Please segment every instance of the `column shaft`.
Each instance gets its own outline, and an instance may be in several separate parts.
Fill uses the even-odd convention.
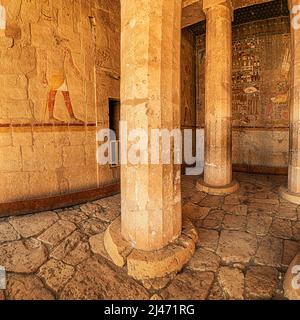
[[[128,133],[132,130],[142,128],[151,137],[150,129],[180,129],[180,50],[181,28],[181,0],[121,0],[121,13],[122,17],[121,30],[121,119],[127,122]],[[121,185],[122,203],[121,228],[123,238],[133,244],[136,249],[147,251],[161,249],[180,235],[182,227],[181,204],[180,166],[172,164],[133,164],[129,162],[121,166]],[[127,151],[131,150],[133,144],[128,142]],[[171,147],[171,160],[173,151]]]
[[[205,120],[206,130],[204,182],[208,185],[214,187],[220,187],[228,185],[232,182],[232,131],[231,127],[232,111],[231,112],[232,104],[232,8],[225,2],[206,9],[207,24],[206,41],[206,66],[205,89]]]
[[[300,193],[300,29],[296,30],[294,27],[293,20],[291,22],[291,44],[292,42],[291,51],[292,62],[291,65],[291,80],[290,103],[290,138],[289,161],[289,173],[288,188],[290,192],[295,193]],[[300,0],[289,0],[289,4],[291,9],[292,9],[294,5],[300,5]],[[292,19],[294,18],[294,14],[292,12]]]

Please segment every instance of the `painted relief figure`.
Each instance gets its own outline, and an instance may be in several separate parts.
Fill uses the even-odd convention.
[[[5,30],[6,28],[6,11],[4,7],[0,5],[0,30]]]
[[[66,45],[69,40],[61,37],[56,33],[54,31],[53,38],[53,45],[50,58],[48,54],[48,59],[50,59],[51,70],[45,70],[43,76],[43,85],[48,87],[49,89],[47,104],[46,108],[48,108],[50,122],[59,124],[64,122],[54,117],[54,112],[56,96],[58,92],[62,93],[66,107],[72,123],[83,124],[84,122],[75,116],[70,96],[66,73],[65,71],[68,63],[76,75],[80,80],[82,78],[80,72],[76,66],[73,59],[71,51]],[[49,77],[48,79],[47,72]]]

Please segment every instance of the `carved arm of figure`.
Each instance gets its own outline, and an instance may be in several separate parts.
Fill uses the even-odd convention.
[[[80,80],[83,80],[83,78],[81,74],[81,73],[78,68],[75,64],[71,51],[69,48],[65,48],[65,50],[66,56],[73,70],[76,75],[76,76],[80,78]]]
[[[41,63],[42,77],[42,85],[45,87],[47,87],[49,84],[47,77],[47,52],[43,50],[41,54],[41,61],[42,59]]]

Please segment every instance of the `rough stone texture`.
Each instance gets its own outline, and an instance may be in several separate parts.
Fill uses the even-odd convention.
[[[254,260],[257,264],[278,267],[281,265],[282,257],[283,245],[283,241],[279,239],[272,237],[266,237],[261,241]]]
[[[273,296],[277,287],[278,278],[279,272],[274,268],[270,267],[266,267],[254,266],[249,269],[246,274],[245,283],[246,292],[248,297],[256,299],[271,299]]]
[[[54,300],[54,295],[47,289],[46,289],[44,285],[40,279],[33,275],[24,276],[22,275],[10,275],[8,278],[7,288],[6,292],[8,299],[13,300]]]
[[[246,210],[252,203],[256,203],[255,208],[263,209],[263,204],[254,201],[266,199],[279,200],[278,188],[284,181],[283,177],[242,174],[237,174],[235,178],[241,182],[241,190],[229,197],[215,197],[207,196],[198,202],[190,202],[194,194],[199,197],[195,187],[195,178],[183,177],[182,192],[186,204],[191,203],[210,212],[226,211],[219,230],[208,229],[203,226],[203,219],[194,219],[199,236],[196,253],[177,277],[173,273],[168,277],[144,281],[140,283],[128,276],[126,269],[119,269],[113,265],[104,248],[104,231],[108,226],[107,219],[98,214],[96,219],[92,212],[96,210],[107,218],[113,210],[111,217],[120,215],[120,195],[92,202],[102,208],[98,210],[92,205],[84,207],[84,215],[80,206],[57,212],[58,221],[53,223],[63,222],[61,226],[71,223],[77,228],[56,244],[48,246],[36,239],[50,229],[53,235],[52,225],[33,237],[25,241],[25,246],[21,240],[0,243],[0,265],[7,267],[10,282],[6,291],[0,291],[0,299],[148,299],[155,297],[161,299],[203,299],[216,300],[233,299],[234,296],[246,299],[283,299],[283,275],[299,250],[299,242],[295,236],[300,220],[282,219],[292,223],[293,235],[288,239],[271,236],[270,220],[266,218],[278,219],[278,208],[266,206],[265,211]],[[237,231],[231,229],[236,227],[236,220],[226,219],[228,214],[247,218],[248,229]],[[280,205],[285,207],[286,217],[290,216],[287,212],[300,212],[299,208],[280,199]],[[96,220],[98,231],[83,233],[82,222],[90,222],[93,226]],[[258,218],[261,214],[262,220],[259,224],[259,236],[254,228],[249,228],[249,221]],[[237,214],[236,206],[245,206],[241,214]],[[0,224],[9,223],[12,219],[0,219]],[[44,215],[37,214],[29,217],[40,219]],[[55,274],[62,278],[61,283],[55,280]],[[190,228],[188,225],[183,231],[186,236]],[[245,282],[241,288],[243,275],[245,275]],[[205,205],[201,202],[207,198]],[[78,211],[78,219],[74,213]],[[22,236],[16,231],[18,238]],[[64,269],[69,272],[65,276]],[[198,208],[193,206],[195,213]],[[48,222],[47,213],[44,217]],[[40,221],[40,226],[45,222]]]
[[[101,260],[93,258],[89,259],[78,267],[78,270],[71,280],[64,289],[61,295],[61,299],[68,300],[109,300],[116,299],[125,300],[148,299],[149,295],[143,287],[124,274],[119,270],[117,272],[112,269]]]
[[[15,229],[8,223],[6,222],[1,222],[0,225],[0,243],[2,242],[18,240],[19,238],[19,236]]]
[[[71,266],[67,265],[61,261],[56,261],[58,260],[51,259],[45,264],[41,267],[38,274],[52,290],[58,291],[58,292],[62,290],[64,287],[69,281],[73,275],[75,271],[75,269]]]
[[[225,230],[221,232],[217,253],[225,263],[248,263],[255,253],[257,248],[257,241],[256,237],[252,235],[245,232],[233,231],[229,231]]]
[[[196,271],[203,271],[201,272],[208,271],[217,272],[220,263],[220,259],[216,254],[206,250],[202,249],[198,249],[193,256],[191,260],[187,263],[187,268]]]
[[[164,299],[171,300],[203,300],[207,299],[213,280],[213,273],[209,272],[203,272],[187,271],[177,276],[169,287],[160,294]]]
[[[66,263],[74,266],[77,265],[90,256],[89,245],[85,236],[79,231],[76,231],[68,237],[59,245],[54,249],[50,256],[56,259],[61,260]]]
[[[46,249],[42,244],[42,243],[34,239],[28,239],[30,240],[11,242],[0,245],[0,265],[4,266],[8,272],[25,273],[32,273],[36,271],[47,259],[47,253]]]
[[[241,270],[234,268],[225,267],[221,267],[219,272],[218,275],[218,279],[221,286],[223,290],[229,299],[234,300],[243,300],[244,298],[244,275]]]
[[[285,276],[284,283],[284,292],[285,296],[291,300],[300,300],[300,253],[298,253],[290,265],[288,270]]]
[[[38,235],[45,230],[55,223],[58,219],[57,214],[53,212],[45,212],[39,214],[13,218],[9,220],[10,223],[17,231],[22,237],[27,238],[32,237]]]
[[[57,245],[58,243],[64,239],[73,232],[76,228],[76,226],[72,223],[67,221],[63,221],[61,220],[53,225],[42,234],[38,237],[38,239],[48,245],[53,246]]]

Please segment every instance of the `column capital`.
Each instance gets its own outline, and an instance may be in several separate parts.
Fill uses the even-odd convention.
[[[215,7],[220,6],[224,6],[230,9],[231,11],[232,16],[233,14],[233,8],[232,1],[230,0],[203,0],[203,10],[206,15],[207,13],[207,11]]]

